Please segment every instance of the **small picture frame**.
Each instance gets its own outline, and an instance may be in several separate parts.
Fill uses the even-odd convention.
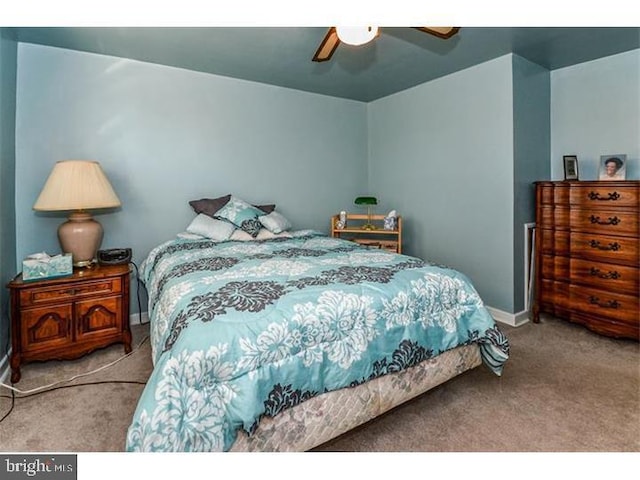
[[[625,180],[626,176],[626,154],[616,154],[612,155],[602,155],[601,158],[599,174],[599,180]]]
[[[565,180],[579,180],[578,161],[576,155],[563,155],[564,169],[564,174]]]

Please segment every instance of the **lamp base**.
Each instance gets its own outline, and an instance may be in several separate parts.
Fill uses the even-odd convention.
[[[68,220],[59,226],[58,231],[58,237],[63,253],[72,253],[73,267],[86,267],[92,265],[95,261],[97,251],[102,241],[103,235],[103,229],[100,223],[93,219],[89,213],[83,212],[75,212],[70,215]]]

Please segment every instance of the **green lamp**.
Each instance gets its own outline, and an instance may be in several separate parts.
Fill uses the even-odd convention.
[[[361,227],[366,230],[375,230],[376,226],[372,223],[371,210],[372,206],[377,205],[377,201],[376,197],[368,196],[360,196],[355,199],[354,204],[361,206],[367,206],[367,223]]]

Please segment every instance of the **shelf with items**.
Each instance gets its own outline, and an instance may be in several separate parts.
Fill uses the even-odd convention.
[[[395,229],[391,230],[384,229],[384,223],[385,215],[351,214],[347,214],[345,228],[338,228],[338,223],[340,219],[340,215],[334,215],[331,220],[331,236],[335,238],[341,238],[352,241],[373,248],[377,248],[398,253],[402,253],[402,217],[396,217],[396,222]]]

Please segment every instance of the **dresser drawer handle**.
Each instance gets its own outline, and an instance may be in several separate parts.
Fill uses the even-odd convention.
[[[591,240],[590,242],[590,246],[597,249],[601,250],[610,251],[616,251],[620,250],[621,247],[619,243],[615,242],[611,243],[607,246],[600,245],[600,242],[595,240]]]
[[[616,192],[610,192],[607,197],[601,197],[599,193],[591,191],[588,195],[588,196],[590,200],[605,201],[615,201],[619,199],[621,195]]]
[[[605,225],[618,225],[621,221],[617,216],[611,217],[606,221],[601,221],[599,216],[591,215],[590,220],[592,224]]]
[[[591,267],[590,272],[591,276],[596,276],[603,279],[617,279],[621,278],[621,274],[620,274],[616,271],[610,271],[607,273],[603,273],[598,269],[594,267]]]
[[[72,296],[76,295],[76,289],[70,289],[66,291],[67,294]]]
[[[618,309],[621,305],[618,301],[614,300],[609,300],[603,303],[601,303],[598,297],[594,296],[590,296],[589,298],[590,304],[598,305],[599,306],[603,308],[607,308]]]

